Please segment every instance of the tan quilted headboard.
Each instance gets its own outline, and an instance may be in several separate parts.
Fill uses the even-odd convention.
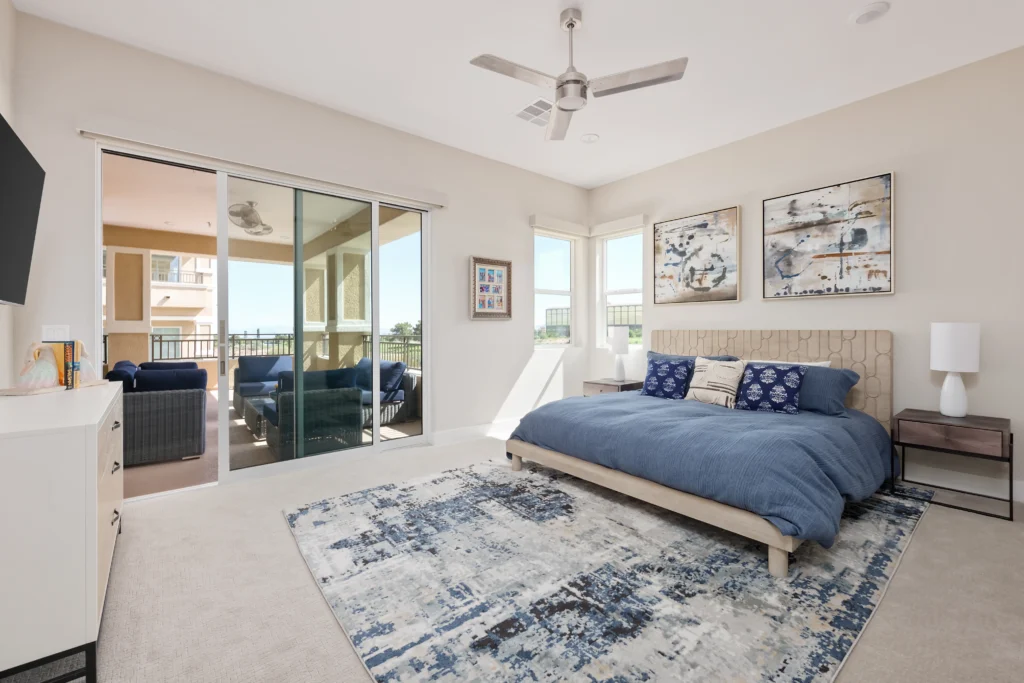
[[[681,355],[733,355],[742,359],[775,360],[787,362],[810,362],[832,360],[832,366],[852,369],[860,375],[860,382],[850,391],[846,405],[871,415],[890,430],[892,415],[892,332],[885,330],[657,330],[652,332],[651,351]]]

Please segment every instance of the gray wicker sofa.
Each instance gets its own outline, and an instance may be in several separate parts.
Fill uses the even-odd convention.
[[[359,446],[362,442],[361,391],[355,388],[329,388],[303,391],[303,455],[307,456]],[[278,461],[295,458],[295,410],[294,391],[284,391],[277,394],[275,402],[263,407],[267,445]]]
[[[120,361],[106,377],[112,381],[121,381],[124,385],[123,409],[124,441],[124,465],[129,466],[168,461],[202,455],[206,448],[206,430],[207,372],[193,363],[144,363],[137,367]]]

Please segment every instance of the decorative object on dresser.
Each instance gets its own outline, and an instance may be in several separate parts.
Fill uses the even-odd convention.
[[[848,502],[840,520],[840,550],[829,550],[808,542],[794,553],[798,576],[792,581],[776,581],[765,575],[762,548],[742,537],[705,526],[589,482],[530,463],[518,473],[491,461],[418,479],[334,497],[285,510],[285,519],[318,588],[374,680],[407,679],[406,671],[435,672],[443,680],[636,681],[832,681],[879,604],[927,504],[878,493],[861,502]],[[426,520],[445,519],[439,526]]]
[[[965,417],[968,412],[968,401],[966,391],[960,373],[965,372],[978,372],[980,364],[980,323],[931,323],[931,341],[930,366],[932,370],[946,372],[940,396],[940,414],[950,417]]]
[[[641,389],[644,383],[640,380],[625,379],[621,380],[607,378],[598,379],[585,381],[583,385],[583,396],[591,396],[606,393],[616,393],[626,391],[633,391]]]
[[[892,203],[893,175],[889,173],[877,176],[769,199],[763,200],[763,299],[769,299],[860,294],[891,294],[894,290],[893,267],[893,218]]]
[[[27,671],[60,658],[85,656],[85,665],[71,681],[84,676],[88,683],[96,682],[96,644],[114,548],[121,522],[123,478],[122,382],[110,382],[97,387],[25,397],[0,399],[0,490],[0,542],[4,552],[0,567],[0,585],[5,586],[0,621],[0,679],[13,670]]]
[[[899,457],[901,461],[901,478],[905,483],[929,487],[989,500],[999,501],[1008,505],[1008,515],[1003,515],[943,501],[940,493],[929,501],[943,506],[1007,520],[1013,522],[1013,436],[1009,419],[979,416],[949,417],[934,411],[906,409],[895,416],[892,434],[892,461]],[[941,452],[1005,463],[1008,471],[1008,498],[1001,498],[922,482],[912,481],[906,478],[906,447],[929,451]],[[895,491],[895,477],[893,477],[890,490]]]
[[[615,357],[615,364],[614,379],[617,381],[625,381],[625,372],[623,356],[628,354],[629,340],[628,334],[629,330],[628,326],[615,326],[610,328],[611,332],[610,339],[611,350]]]
[[[510,319],[512,315],[512,299],[511,262],[471,256],[471,284],[470,311],[471,319]]]
[[[737,206],[654,224],[654,304],[738,301],[740,296],[740,208]]]

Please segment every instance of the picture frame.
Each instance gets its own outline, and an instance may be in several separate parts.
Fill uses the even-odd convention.
[[[495,320],[512,319],[512,265],[510,261],[497,260],[473,256],[470,260],[470,318],[474,320]]]
[[[738,302],[741,296],[742,270],[741,240],[742,226],[741,207],[738,205],[684,217],[655,223],[653,233],[654,252],[653,285],[654,305]]]
[[[762,300],[780,300],[818,297],[890,295],[895,293],[895,231],[894,173],[889,172],[762,200]]]

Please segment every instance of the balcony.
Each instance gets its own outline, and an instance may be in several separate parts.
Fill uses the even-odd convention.
[[[205,285],[212,284],[212,275],[199,271],[178,270],[166,271],[153,270],[151,276],[153,282],[185,284]]]

